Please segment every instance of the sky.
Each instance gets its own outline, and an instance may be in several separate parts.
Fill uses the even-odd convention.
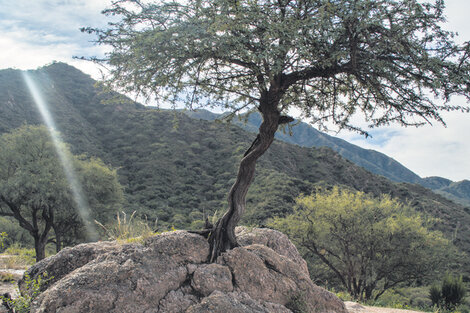
[[[78,68],[96,79],[100,77],[98,67],[90,62],[73,59],[73,56],[101,56],[106,49],[92,44],[93,36],[81,33],[79,29],[84,26],[105,27],[107,20],[100,12],[110,4],[111,0],[0,0],[0,68],[33,69],[58,61],[65,62]],[[456,181],[470,178],[470,140],[467,139],[470,134],[470,114],[452,112],[443,114],[447,127],[442,126],[438,123],[418,128],[404,128],[397,125],[376,129],[371,132],[372,138],[365,138],[357,134],[344,131],[334,135],[364,148],[377,150],[393,158],[422,177],[439,176]],[[470,0],[446,0],[446,14],[448,21],[444,28],[459,33],[458,42],[470,41],[470,30],[467,13],[470,12]],[[451,104],[465,104],[465,99],[453,98]]]

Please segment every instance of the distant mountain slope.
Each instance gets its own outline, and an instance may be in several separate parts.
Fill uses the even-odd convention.
[[[470,207],[470,180],[465,180],[458,182],[454,182],[450,180],[439,177],[428,177],[423,179],[423,186],[433,189],[433,191],[442,195],[447,198],[452,200],[465,206]]]
[[[72,67],[59,64],[55,64],[41,70],[30,72],[31,77],[36,83],[41,94],[57,124],[57,128],[64,134],[74,153],[78,152],[76,147],[92,155],[102,156],[103,152],[100,147],[100,141],[94,127],[82,110],[85,105],[91,102],[96,92],[89,76]],[[24,81],[21,71],[15,70],[1,70],[0,75],[0,119],[0,133],[19,127],[23,124],[36,124],[43,122],[36,106]]]
[[[383,176],[393,181],[398,182],[416,183],[435,191],[447,198],[470,207],[470,190],[462,186],[467,186],[468,181],[454,182],[445,178],[437,177],[422,178],[392,158],[382,153],[369,149],[365,149],[350,143],[342,139],[320,132],[306,123],[300,122],[292,128],[291,134],[284,133],[281,131],[277,131],[276,138],[287,142],[305,147],[328,147],[339,153],[343,157],[375,174]],[[261,116],[257,113],[252,113],[246,121],[235,120],[235,123],[246,130],[252,132],[256,132],[261,122]],[[213,120],[220,119],[223,115],[213,113],[206,110],[198,110],[196,111],[184,111],[188,116],[208,120]]]
[[[90,77],[65,64],[57,63],[30,73],[38,83],[64,137],[76,152],[101,157],[105,162],[117,167],[120,180],[124,187],[129,211],[135,211],[151,220],[158,218],[159,223],[181,227],[198,227],[203,212],[210,214],[225,211],[227,193],[235,177],[238,162],[254,138],[253,134],[235,125],[226,125],[188,117],[180,112],[160,110],[145,107],[117,94],[100,92]],[[294,200],[300,193],[310,193],[316,185],[326,186],[339,185],[377,195],[386,193],[409,203],[418,210],[441,219],[436,226],[451,239],[458,227],[455,243],[468,253],[470,249],[470,210],[420,186],[403,183],[395,183],[382,176],[377,176],[345,159],[329,148],[306,148],[280,141],[276,141],[260,160],[255,180],[247,197],[248,207],[243,222],[247,224],[261,224],[274,215],[284,215],[292,211]],[[0,132],[5,132],[26,123],[40,123],[37,112],[18,71],[7,70],[0,73]]]

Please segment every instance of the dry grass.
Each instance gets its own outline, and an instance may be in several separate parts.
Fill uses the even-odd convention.
[[[13,245],[8,247],[3,254],[0,254],[0,269],[15,269],[19,270],[27,268],[35,263],[35,253],[33,249],[24,248],[18,245]]]
[[[148,237],[155,235],[155,234],[150,227],[145,221],[141,220],[136,220],[135,218],[136,210],[128,218],[126,212],[122,212],[122,215],[118,212],[114,223],[104,225],[101,223],[95,220],[95,223],[100,226],[103,232],[106,239],[112,240],[116,240],[122,242],[129,243],[133,242],[140,243],[144,241]]]

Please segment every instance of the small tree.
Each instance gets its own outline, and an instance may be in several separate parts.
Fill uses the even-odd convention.
[[[96,61],[109,65],[108,85],[126,91],[135,91],[145,96],[154,95],[158,101],[168,101],[176,105],[184,103],[190,108],[219,106],[235,113],[247,110],[259,110],[263,119],[258,134],[241,161],[236,180],[228,195],[228,211],[208,232],[213,260],[223,251],[237,246],[234,230],[245,210],[245,197],[254,176],[256,162],[268,149],[279,126],[293,120],[286,115],[291,108],[298,109],[304,117],[322,126],[328,121],[340,128],[354,130],[367,135],[366,131],[353,124],[351,118],[357,113],[362,113],[371,126],[380,126],[395,122],[405,126],[429,123],[433,120],[443,123],[439,110],[469,110],[464,106],[437,105],[433,102],[432,95],[448,101],[452,95],[463,95],[469,98],[470,80],[469,45],[456,45],[451,38],[455,35],[442,29],[444,4],[442,0],[427,4],[417,0],[323,0],[303,1],[281,0],[204,0],[143,2],[139,0],[120,0],[103,13],[119,19],[104,30],[89,28],[83,30],[97,35],[97,43],[111,48],[104,58]]]
[[[55,231],[55,241],[58,251],[63,245],[63,239],[80,234],[77,238],[83,237],[83,226],[85,221],[81,221],[77,212],[77,207],[65,175],[47,129],[43,126],[24,126],[0,137],[0,216],[10,217],[17,220],[20,226],[29,232],[34,239],[37,262],[45,257],[45,246],[49,242],[51,229]],[[122,199],[122,191],[117,179],[116,172],[105,167],[101,161],[95,160],[82,160],[72,155],[64,144],[60,143],[61,147],[74,163],[77,169],[79,181],[83,184],[83,189],[93,206],[92,218],[105,215],[114,209],[118,209]]]
[[[410,208],[385,195],[377,199],[360,192],[342,191],[336,187],[329,191],[317,190],[315,194],[297,199],[298,206],[294,214],[287,217],[275,219],[272,225],[286,233],[302,251],[321,260],[338,279],[352,297],[362,300],[377,299],[388,289],[405,282],[412,282],[432,274],[442,263],[442,257],[449,244],[439,233],[430,231],[426,228],[424,219]]]

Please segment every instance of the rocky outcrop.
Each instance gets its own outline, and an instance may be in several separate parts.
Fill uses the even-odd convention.
[[[28,272],[33,278],[45,272],[54,277],[34,303],[31,312],[136,312],[171,313],[186,312],[190,313],[217,312],[225,313],[234,312],[284,313],[293,312],[347,313],[344,304],[332,294],[314,285],[310,279],[305,262],[285,235],[274,230],[238,228],[237,235],[241,246],[222,254],[215,263],[208,264],[209,245],[203,237],[183,231],[165,233],[148,239],[142,244],[120,244],[113,242],[85,244],[66,249],[57,254],[34,265]]]

